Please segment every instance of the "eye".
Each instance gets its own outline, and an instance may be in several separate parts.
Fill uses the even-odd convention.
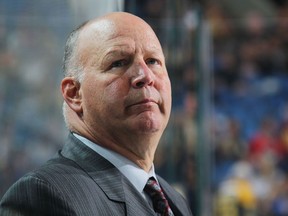
[[[111,69],[116,68],[122,67],[127,65],[129,62],[127,60],[123,59],[115,61],[110,65],[110,67]]]
[[[152,58],[150,58],[146,60],[146,64],[153,65],[159,65],[160,63],[160,61],[156,59]]]

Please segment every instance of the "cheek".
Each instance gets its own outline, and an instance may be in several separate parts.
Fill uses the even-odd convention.
[[[170,90],[166,90],[166,95],[165,93],[166,99],[165,97],[166,101],[166,110],[169,117],[170,115],[170,114],[172,106],[172,97],[171,93],[172,94],[171,92],[171,88],[168,89]]]
[[[103,103],[110,107],[110,109],[121,109],[124,105],[124,100],[129,90],[128,85],[120,79],[119,79],[112,82],[108,84],[110,85],[105,86],[105,87],[101,96],[102,98]]]
[[[172,94],[171,85],[170,81],[168,77],[164,77],[160,79],[159,78],[159,82],[157,82],[156,88],[158,91],[162,100],[161,112],[166,116],[169,117],[170,115],[172,103]]]
[[[85,110],[86,108],[86,112],[90,112],[93,113],[101,111],[102,103],[102,96],[101,91],[98,86],[89,86],[89,87],[85,89],[85,93],[83,90],[83,105]]]
[[[112,77],[99,77],[96,79],[92,76],[87,78],[86,86],[84,88],[86,99],[90,101],[90,102],[99,103],[105,106],[110,100],[110,104],[111,103],[116,100],[116,101],[121,99],[120,98],[126,93],[125,89],[127,85],[124,79]],[[92,83],[91,80],[95,80]]]
[[[124,91],[123,84],[120,82],[115,82],[111,83],[107,86],[106,86],[103,97],[114,97],[118,98],[117,97],[122,95],[123,93],[124,95]]]
[[[169,78],[165,78],[167,79],[163,79],[163,81],[161,85],[161,88],[162,96],[164,99],[168,107],[169,105],[171,108],[172,99],[172,95],[171,84]]]
[[[91,74],[87,74],[85,77],[85,78],[82,83],[82,93],[83,107],[85,111],[86,109],[86,113],[93,113],[101,111],[103,104],[102,102],[103,92],[105,89],[103,85],[100,83],[102,83],[101,80],[95,79],[95,77],[90,75]]]

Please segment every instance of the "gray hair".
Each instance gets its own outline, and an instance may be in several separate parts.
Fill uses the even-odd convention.
[[[81,79],[83,75],[83,69],[81,65],[80,66],[79,61],[77,58],[77,51],[79,35],[81,31],[88,22],[89,21],[86,21],[79,26],[70,33],[67,39],[65,46],[65,48],[63,60],[63,72],[65,77],[69,76],[74,77],[77,81],[81,81]]]
[[[84,74],[83,71],[83,67],[79,64],[79,60],[77,58],[77,51],[79,35],[81,31],[88,22],[89,21],[86,21],[78,27],[71,32],[68,37],[65,46],[63,61],[63,72],[65,77],[74,77],[77,81],[81,83]],[[64,101],[62,106],[64,121],[67,128],[71,130],[72,126],[69,121],[68,112],[68,104]]]

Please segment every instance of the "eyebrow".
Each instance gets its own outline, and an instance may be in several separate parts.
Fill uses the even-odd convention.
[[[114,48],[110,50],[106,53],[105,54],[102,59],[101,64],[101,65],[105,64],[104,65],[107,63],[111,63],[110,62],[116,59],[113,58],[117,57],[115,58],[129,57],[133,55],[133,52],[131,51],[124,50],[122,49]]]
[[[131,56],[133,53],[132,48],[128,49],[127,46],[118,46],[110,48],[104,53],[104,54],[100,62],[100,66],[105,68],[107,65],[108,64],[115,60],[114,58],[121,57],[119,58],[124,57]]]

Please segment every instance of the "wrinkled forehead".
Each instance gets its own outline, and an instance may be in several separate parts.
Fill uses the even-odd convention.
[[[151,27],[145,22],[139,18],[133,19],[133,16],[132,19],[123,19],[119,18],[118,20],[112,19],[103,19],[89,22],[80,33],[78,43],[78,47],[77,58],[80,64],[86,65],[89,62],[94,65],[100,64],[106,55],[117,52],[134,53],[150,54],[153,53],[161,58],[165,59],[162,48],[158,39]]]

